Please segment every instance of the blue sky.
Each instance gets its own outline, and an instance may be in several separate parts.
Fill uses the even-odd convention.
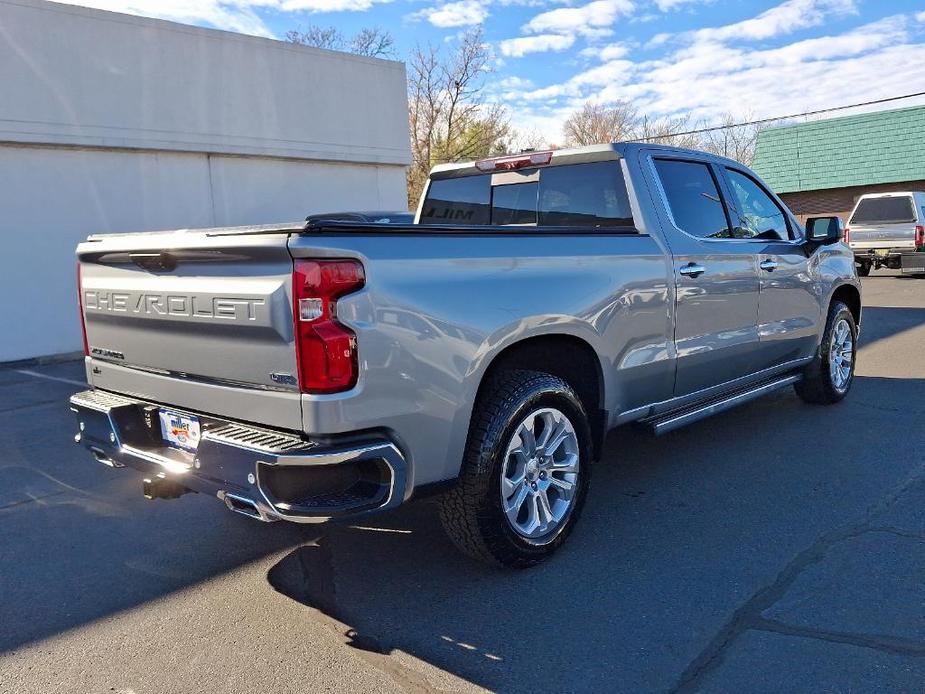
[[[312,25],[335,26],[348,35],[365,26],[380,26],[394,34],[399,60],[418,42],[450,46],[466,28],[480,23],[495,56],[494,71],[488,78],[491,98],[508,105],[514,126],[539,133],[551,141],[558,141],[564,116],[588,100],[604,103],[626,99],[653,116],[690,114],[693,120],[711,124],[728,112],[738,118],[774,116],[925,90],[925,2],[906,0],[291,0],[84,0],[76,4],[271,37],[282,37],[287,30]],[[894,103],[890,108],[925,103],[920,99]]]

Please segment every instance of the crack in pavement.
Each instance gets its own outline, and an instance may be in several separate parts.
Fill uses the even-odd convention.
[[[37,496],[31,496],[27,499],[24,499],[1,505],[0,506],[0,511],[8,510],[17,507],[38,502],[48,498],[68,493],[64,490],[60,490]]]
[[[925,657],[925,641],[921,641],[888,635],[830,631],[826,630],[795,626],[774,620],[763,618],[759,618],[751,629],[776,633],[784,635],[815,639],[873,649],[892,655]]]
[[[822,561],[831,547],[869,532],[888,532],[896,529],[873,526],[873,522],[909,490],[925,479],[925,463],[920,462],[906,477],[867,508],[862,521],[835,529],[819,537],[813,544],[796,555],[778,574],[772,583],[757,591],[738,609],[701,652],[685,668],[671,692],[678,694],[697,691],[708,675],[721,665],[728,649],[743,633],[752,629],[770,630],[767,625],[772,625],[782,634],[785,629],[803,632],[800,628],[781,624],[766,619],[761,615],[782,597],[805,569]],[[874,637],[883,646],[889,638],[893,648],[914,647],[918,649],[913,655],[925,655],[925,644],[889,637]],[[847,639],[850,635],[808,630],[797,635],[825,635],[833,637],[824,640],[834,640],[836,635]],[[862,641],[866,636],[862,634],[854,634],[849,637]],[[873,641],[867,641],[867,647],[873,647]]]

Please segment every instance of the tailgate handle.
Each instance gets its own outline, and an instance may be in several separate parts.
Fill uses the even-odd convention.
[[[177,259],[169,253],[162,252],[156,253],[133,253],[129,254],[129,258],[134,264],[143,269],[153,272],[169,272],[175,270],[177,266]]]

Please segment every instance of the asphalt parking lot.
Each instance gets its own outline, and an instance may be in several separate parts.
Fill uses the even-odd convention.
[[[924,691],[925,667],[925,282],[878,271],[864,281],[865,312],[855,388],[847,401],[830,409],[805,405],[789,390],[658,439],[629,428],[612,433],[581,523],[564,550],[539,569],[513,573],[482,568],[456,553],[443,534],[430,503],[421,502],[355,526],[304,527],[257,523],[230,513],[217,500],[192,494],[175,501],[144,501],[138,474],[97,465],[71,442],[75,426],[65,400],[84,378],[79,362],[0,372],[0,692],[389,691],[397,690],[811,692]]]

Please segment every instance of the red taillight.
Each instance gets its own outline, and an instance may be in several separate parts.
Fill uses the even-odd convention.
[[[365,274],[362,264],[353,260],[306,260],[298,259],[294,261],[293,282],[294,315],[296,338],[296,350],[300,389],[307,393],[328,393],[347,390],[357,383],[358,367],[355,333],[337,321],[336,303],[338,298],[361,288],[365,283]]]
[[[850,243],[850,229],[849,227],[845,227],[843,231],[843,239],[846,244]]]
[[[481,160],[475,162],[475,166],[481,171],[486,172],[498,170],[514,170],[528,166],[545,165],[550,163],[553,153],[552,151],[542,151],[540,152],[532,152],[498,158]]]
[[[925,226],[917,225],[915,228],[915,246],[918,248],[925,247]]]
[[[87,338],[86,323],[83,304],[83,296],[81,280],[81,267],[78,261],[76,271],[80,322],[82,334],[84,352],[85,356],[89,356],[90,352]]]

